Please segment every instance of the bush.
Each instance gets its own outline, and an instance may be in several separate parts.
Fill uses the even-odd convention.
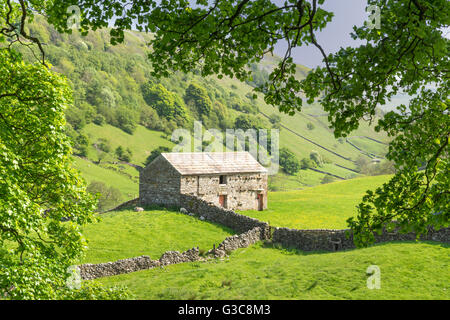
[[[311,168],[316,168],[317,166],[315,162],[309,158],[303,158],[300,162],[300,166],[303,170]]]
[[[148,83],[142,86],[142,91],[145,102],[155,110],[161,119],[173,120],[178,124],[176,125],[182,126],[190,121],[190,119],[184,103],[177,94],[173,92],[168,90],[161,84],[156,84]],[[209,99],[206,93],[205,99]]]
[[[155,109],[154,109],[150,107],[145,107],[141,110],[140,117],[140,124],[146,127],[146,128],[161,131],[163,130],[163,126],[159,117]]]
[[[290,175],[294,175],[299,171],[301,166],[300,163],[293,153],[288,149],[286,148],[281,148],[279,154],[279,162],[284,172]]]
[[[162,153],[166,152],[170,152],[170,148],[161,146],[156,149],[152,150],[150,154],[147,158],[145,162],[145,166],[146,166],[152,162],[155,159]]]
[[[115,153],[119,160],[121,161],[130,162],[131,160],[132,155],[132,151],[128,148],[126,150],[121,146],[120,146],[116,148]]]
[[[235,119],[234,126],[237,129],[247,130],[250,129],[265,129],[269,127],[265,121],[261,118],[257,116],[249,115],[240,115]]]
[[[360,155],[356,161],[356,164],[360,172],[360,173],[373,176],[377,175],[392,174],[396,172],[395,165],[393,162],[386,160],[379,163],[376,163],[366,157]]]
[[[73,106],[70,106],[65,112],[66,121],[71,124],[74,129],[78,131],[79,130],[83,128],[86,124],[85,118],[83,112],[77,108]]]
[[[102,126],[103,124],[104,126],[105,121],[105,117],[103,116],[104,115],[98,114],[94,117],[93,122],[94,124]]]
[[[315,162],[317,166],[322,167],[324,162],[320,154],[316,151],[312,151],[310,154],[310,159]]]
[[[326,175],[322,178],[321,183],[322,184],[330,183],[336,181],[336,180],[333,176],[326,174],[328,175]]]
[[[86,135],[82,134],[79,134],[76,138],[74,148],[75,148],[74,153],[75,154],[77,155],[86,157],[88,152],[89,143],[89,139]]]
[[[186,89],[184,99],[185,103],[193,108],[196,112],[198,116],[206,115],[207,116],[209,115],[212,109],[212,103],[210,97],[209,97],[206,89],[197,83],[194,82],[189,85],[190,86]]]
[[[137,124],[136,117],[134,113],[124,107],[121,107],[116,110],[115,115],[116,121],[116,125],[121,129],[127,133],[131,134],[135,131]]]
[[[315,127],[313,123],[309,122],[307,125],[307,129],[309,130],[313,130]]]
[[[90,193],[94,195],[98,195],[98,199],[97,210],[99,211],[103,211],[111,208],[118,204],[122,201],[122,195],[119,189],[112,187],[108,187],[105,183],[98,181],[93,181],[88,185],[87,190]]]
[[[96,144],[97,148],[106,153],[108,153],[112,150],[111,145],[108,139],[100,138]]]

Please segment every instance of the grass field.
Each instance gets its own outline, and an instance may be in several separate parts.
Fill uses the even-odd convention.
[[[449,299],[450,281],[448,274],[449,262],[448,245],[429,243],[386,243],[368,248],[332,253],[304,253],[268,247],[261,244],[233,252],[227,260],[202,263],[187,263],[101,279],[99,281],[108,285],[126,285],[135,295],[137,299],[320,299]],[[367,276],[366,271],[369,265],[377,265],[381,272],[381,289],[371,290],[366,287]]]
[[[136,299],[358,299],[449,299],[449,245],[430,242],[397,242],[379,244],[368,248],[336,252],[313,252],[307,253],[260,242],[250,247],[235,251],[226,259],[175,265],[95,280],[108,285],[120,285],[128,287]],[[206,250],[219,243],[233,232],[226,228],[175,212],[163,209],[155,209],[138,213],[126,210],[104,214],[100,223],[88,226],[83,232],[89,240],[89,249],[83,262],[98,263],[147,254],[153,259],[158,259],[163,252],[169,250],[183,251],[196,246]],[[333,183],[294,192],[270,192],[270,211],[245,213],[276,225],[306,228],[344,228],[346,219],[351,215],[354,207],[366,189],[372,189],[387,180],[389,176],[378,176]],[[366,285],[367,277],[366,270],[371,265],[377,265],[381,271],[381,290],[369,290]]]
[[[388,181],[390,176],[374,176],[330,183],[298,191],[278,192],[269,192],[268,197],[268,210],[262,211],[244,211],[240,213],[271,223],[270,224],[274,226],[301,229],[312,229],[321,228],[342,229],[347,227],[346,223],[346,219],[352,216],[356,213],[355,207],[361,200],[366,190],[373,190],[377,187]]]
[[[213,244],[217,245],[234,232],[227,228],[176,212],[163,209],[140,212],[126,211],[113,212],[101,215],[102,222],[86,227],[83,234],[89,241],[89,249],[83,262],[95,263],[113,261],[143,255],[148,255],[153,259],[159,259],[163,252],[170,250],[184,251],[193,247],[208,250],[212,248]]]
[[[142,126],[138,125],[135,132],[131,135],[125,132],[120,129],[107,124],[99,126],[92,123],[83,128],[83,133],[87,134],[92,142],[96,142],[99,138],[107,139],[110,143],[113,151],[119,146],[130,149],[132,152],[132,163],[139,165],[143,165],[146,159],[152,150],[160,146],[164,146],[169,147],[173,146],[173,143],[162,137],[162,132],[150,130]],[[97,160],[98,156],[92,146],[88,157],[92,160]]]
[[[79,170],[82,176],[88,184],[93,181],[99,181],[104,183],[109,186],[113,186],[119,189],[124,197],[124,200],[128,200],[137,197],[138,193],[138,184],[126,176],[112,170],[104,168],[89,161],[78,157],[73,158],[73,167]],[[130,170],[136,170],[130,167],[129,171]]]

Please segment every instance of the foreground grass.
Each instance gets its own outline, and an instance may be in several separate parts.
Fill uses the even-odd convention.
[[[273,226],[294,228],[299,229],[315,229],[319,228],[342,229],[347,227],[346,220],[356,214],[356,206],[361,200],[366,191],[370,189],[373,190],[380,186],[390,178],[390,176],[374,176],[336,182],[302,190],[285,192],[269,192],[268,210],[262,211],[242,211],[240,213],[268,222]]]
[[[221,242],[228,236],[232,234],[232,231],[224,227],[207,222],[177,212],[161,209],[163,210],[150,210],[142,212],[126,211],[111,212],[101,216],[102,222],[85,227],[84,234],[89,241],[87,254],[83,262],[95,263],[113,261],[143,255],[148,255],[153,259],[159,259],[162,253],[169,250],[183,251],[198,246],[202,249],[208,250]]]
[[[127,285],[138,299],[359,299],[449,299],[450,279],[448,272],[449,264],[449,246],[435,243],[409,243],[386,243],[363,249],[331,253],[304,253],[269,247],[258,244],[252,247],[235,251],[228,260],[197,263],[187,263],[101,279],[99,281],[108,285]],[[366,270],[369,265],[378,265],[381,271],[381,289],[369,290],[366,285],[367,277]]]

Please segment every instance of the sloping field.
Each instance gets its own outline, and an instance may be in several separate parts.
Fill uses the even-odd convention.
[[[78,157],[74,157],[73,166],[81,172],[81,176],[85,179],[88,184],[94,181],[99,181],[104,183],[109,186],[113,186],[119,189],[124,197],[124,199],[132,199],[137,197],[138,193],[138,184],[126,176],[115,171],[108,169],[104,168],[89,161]],[[132,168],[126,170],[136,170]]]
[[[169,140],[162,138],[162,132],[150,130],[142,126],[137,126],[136,131],[131,135],[120,129],[107,124],[99,126],[92,123],[83,128],[83,132],[89,136],[92,142],[96,142],[100,138],[106,139],[110,142],[113,152],[119,146],[130,149],[132,152],[132,163],[143,166],[145,160],[152,150],[160,146],[170,147],[174,145]],[[93,160],[98,160],[92,149],[89,157]]]
[[[296,191],[280,192],[269,192],[268,199],[268,205],[269,209],[264,211],[244,211],[240,213],[259,219],[263,221],[267,221],[273,226],[294,228],[299,229],[316,229],[320,228],[339,229],[343,229],[347,227],[346,220],[356,213],[356,206],[361,200],[366,190],[374,190],[388,180],[390,176],[380,176],[357,178],[350,180],[336,182]]]
[[[212,248],[213,244],[217,245],[234,232],[227,228],[176,212],[163,209],[136,212],[127,210],[108,213],[101,215],[101,222],[87,226],[83,234],[89,240],[87,255],[82,262],[89,263],[96,263],[112,261],[143,255],[148,255],[153,259],[159,259],[162,253],[171,250],[184,251],[199,246],[199,249],[207,251]]]

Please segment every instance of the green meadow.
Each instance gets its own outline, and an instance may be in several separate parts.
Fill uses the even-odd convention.
[[[137,299],[307,299],[439,299],[449,299],[450,282],[448,277],[449,259],[448,245],[433,243],[385,243],[364,249],[330,253],[306,253],[257,244],[251,247],[233,252],[227,260],[198,263],[188,263],[141,271],[134,273],[105,278],[97,280],[108,285],[126,285],[133,293]],[[381,289],[367,289],[367,268],[371,265],[378,265],[381,273]]]
[[[305,252],[272,244],[268,242],[260,242],[255,245],[232,252],[228,258],[174,265],[94,280],[105,284],[127,286],[136,299],[335,299],[449,299],[450,281],[448,274],[450,260],[448,244],[429,242],[395,242],[378,244],[367,248],[335,252]],[[226,228],[169,210],[148,208],[143,213],[126,210],[113,212],[101,215],[101,222],[86,227],[84,233],[89,241],[89,248],[83,262],[97,263],[144,255],[157,259],[167,250],[183,251],[196,246],[205,251],[218,244],[234,232]],[[262,212],[241,212],[268,222],[272,225],[299,228],[346,228],[345,220],[356,212],[354,208],[366,189],[373,189],[388,180],[390,176],[377,176],[332,183],[298,191],[269,193],[269,210]],[[371,265],[377,265],[381,272],[381,289],[367,289],[367,268]]]
[[[89,137],[91,141],[95,142],[101,139],[107,139],[109,142],[113,151],[120,146],[128,148],[132,151],[131,163],[139,165],[143,165],[150,152],[160,146],[170,147],[174,145],[171,141],[163,137],[163,133],[158,131],[150,130],[142,126],[138,125],[134,133],[130,134],[125,132],[120,129],[107,124],[100,126],[92,123],[87,125],[83,128],[83,132]],[[96,151],[91,145],[88,156],[92,160],[98,160],[98,156]]]
[[[74,157],[73,162],[73,167],[80,171],[82,173],[82,177],[85,179],[88,184],[94,181],[99,181],[104,183],[109,186],[113,186],[119,189],[124,197],[124,200],[132,199],[137,197],[139,188],[138,183],[132,180],[127,176],[119,172],[108,169],[94,163],[88,160],[78,157]],[[138,175],[137,170],[132,168],[129,170],[134,170]]]
[[[339,229],[343,229],[347,227],[346,220],[350,217],[354,216],[356,212],[356,207],[367,190],[373,190],[389,180],[389,175],[379,176],[357,178],[344,181],[339,181],[302,190],[282,192],[269,192],[268,197],[268,209],[263,211],[242,211],[240,213],[268,222],[273,226],[301,229],[315,229],[320,228]]]
[[[100,215],[101,221],[87,226],[83,231],[84,236],[88,239],[88,251],[82,262],[89,263],[96,263],[112,261],[143,255],[148,255],[156,261],[165,251],[176,250],[181,252],[198,246],[202,250],[207,251],[224,240],[228,236],[235,234],[232,230],[216,224],[205,222],[193,217],[165,209],[155,209],[142,212],[126,210],[107,213]]]

